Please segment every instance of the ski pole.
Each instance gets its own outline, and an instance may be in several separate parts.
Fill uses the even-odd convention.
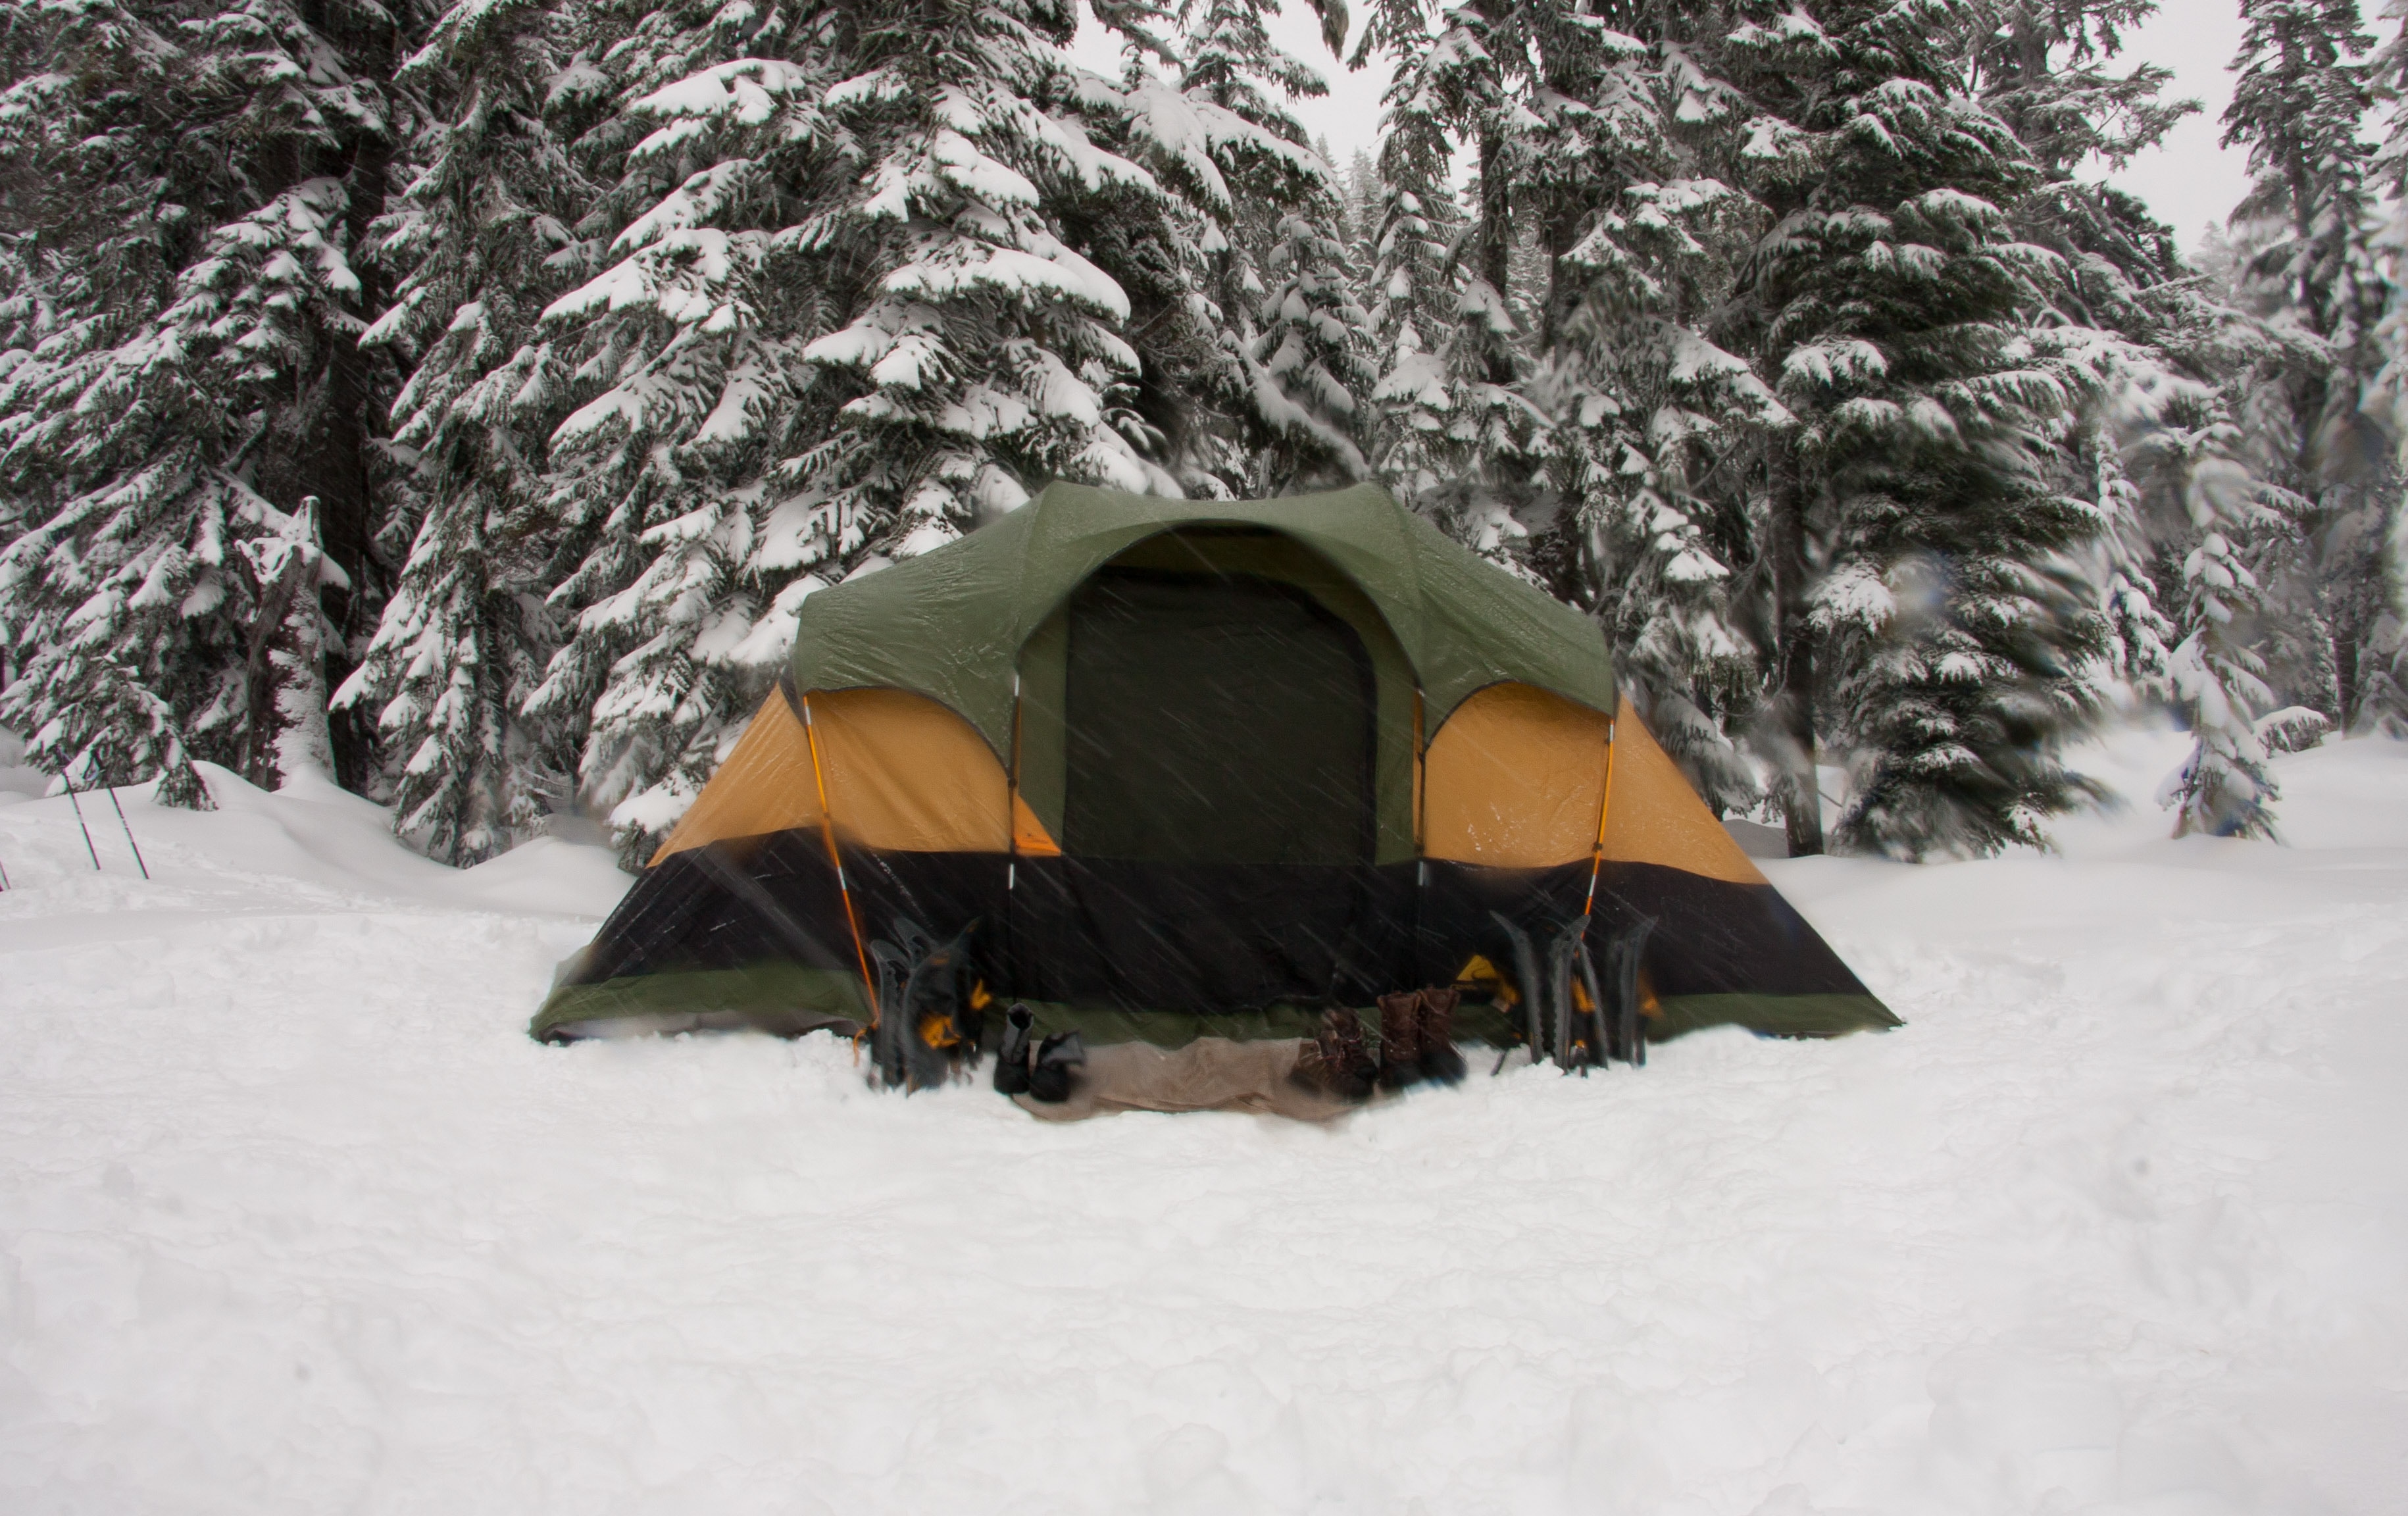
[[[95,872],[101,872],[101,866],[98,863],[96,852],[81,810],[79,802],[71,781],[63,773],[62,781],[69,795]]]
[[[113,807],[116,810],[143,880],[147,881],[150,878],[147,867],[130,827],[130,822],[127,819],[113,787],[109,787],[108,792]]]

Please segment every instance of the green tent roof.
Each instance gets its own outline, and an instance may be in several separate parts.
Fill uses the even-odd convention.
[[[1322,494],[1246,503],[1171,500],[1056,482],[1029,504],[937,551],[811,594],[800,608],[793,676],[802,691],[894,686],[937,699],[969,720],[999,755],[1010,753],[1015,664],[1025,639],[1087,577],[1130,546],[1167,530],[1235,524],[1276,530],[1325,554],[1376,604],[1419,678],[1432,731],[1471,693],[1499,681],[1528,682],[1610,714],[1614,705],[1613,673],[1598,625],[1474,554],[1370,484]]]

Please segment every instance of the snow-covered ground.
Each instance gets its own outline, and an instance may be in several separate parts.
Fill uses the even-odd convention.
[[[2408,746],[2358,740],[2284,761],[2288,847],[2165,837],[2154,807],[2068,825],[2063,853],[1922,869],[1858,860],[1773,864],[1774,878],[1911,1025],[1895,1035],[1798,1045],[1710,1033],[1660,1048],[1645,1072],[1571,1080],[1540,1069],[1412,1095],[1326,1130],[1236,1116],[1123,1117],[1056,1127],[971,1087],[905,1099],[866,1093],[843,1044],[741,1037],[543,1049],[522,1035],[552,969],[625,885],[601,852],[548,840],[462,875],[401,851],[372,808],[320,785],[265,795],[221,776],[216,814],[170,813],[122,793],[154,880],[140,881],[105,795],[84,801],[103,871],[93,873],[66,800],[0,794],[0,1509],[11,1512],[1282,1512],[2077,1513],[2396,1512],[2408,1495]],[[2126,791],[2145,796],[2179,745],[2133,736],[2099,757]]]

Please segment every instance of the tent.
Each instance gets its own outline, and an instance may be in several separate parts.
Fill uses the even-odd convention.
[[[1025,1000],[1044,1032],[1078,1029],[1092,1045],[1298,1038],[1332,1006],[1368,1007],[1381,993],[1467,980],[1493,991],[1457,1017],[1465,1039],[1601,1057],[1609,1011],[1628,1021],[1620,1053],[1711,1023],[1814,1037],[1899,1024],[1758,871],[1621,699],[1598,624],[1458,546],[1376,487],[1262,502],[1174,502],[1057,482],[1031,503],[937,551],[817,592],[802,603],[791,668],[594,942],[568,962],[531,1028],[543,1040],[718,1028],[859,1033],[948,985],[947,1016],[912,1023],[930,1046],[979,1036],[980,1007]]]

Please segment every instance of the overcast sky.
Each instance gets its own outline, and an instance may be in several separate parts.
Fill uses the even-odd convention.
[[[2128,40],[2127,57],[2163,64],[2175,75],[2169,96],[2198,99],[2204,108],[2174,128],[2165,144],[2111,177],[2140,196],[2177,232],[2185,249],[2195,249],[2204,229],[2226,217],[2246,189],[2245,155],[2218,146],[2221,115],[2231,96],[2231,76],[2227,71],[2242,38],[2236,0],[2172,0]],[[1289,0],[1271,26],[1280,44],[1321,71],[1331,86],[1327,97],[1300,103],[1298,113],[1315,134],[1324,136],[1341,168],[1356,150],[1375,150],[1387,71],[1378,64],[1352,73],[1330,56],[1318,36],[1318,21],[1303,0]],[[1117,59],[1092,21],[1082,28],[1075,51],[1092,65],[1117,72]],[[1364,6],[1356,0],[1357,24]]]

